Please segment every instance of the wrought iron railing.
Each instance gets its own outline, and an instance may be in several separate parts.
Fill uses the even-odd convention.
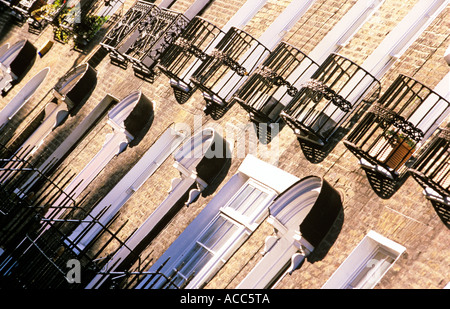
[[[450,103],[432,90],[421,83],[405,75],[399,75],[377,102],[371,107],[361,121],[352,131],[344,143],[360,160],[363,168],[374,170],[381,176],[388,179],[397,180],[407,175],[407,162],[426,140],[436,129],[439,124],[449,111]]]
[[[111,61],[119,65],[126,65],[127,62],[131,62],[136,75],[146,78],[154,75],[154,69],[159,58],[169,45],[173,43],[187,25],[189,21],[184,15],[164,8],[152,7],[143,18],[139,20],[133,30],[119,42],[110,54]]]
[[[433,198],[437,198],[436,194],[441,196],[442,201],[446,203],[450,202],[446,198],[450,197],[450,148],[450,131],[448,127],[446,128],[439,128],[437,134],[427,143],[420,150],[414,163],[409,170],[416,181],[425,189],[432,189],[426,197]]]
[[[154,69],[156,66],[159,59],[170,45],[173,44],[181,33],[189,23],[189,19],[182,14],[168,9],[163,9],[156,17],[141,33],[142,35],[133,44],[125,55],[129,61],[133,63],[133,69],[138,76],[150,76],[154,74]]]
[[[216,26],[202,18],[197,16],[191,20],[187,26],[173,44],[170,45],[158,63],[158,68],[171,79],[170,84],[172,87],[176,98],[179,103],[185,103],[186,101],[196,89],[195,85],[191,83],[188,78],[199,64],[207,59],[208,55],[205,52],[211,45],[223,32]]]
[[[152,10],[158,10],[152,3],[144,0],[138,0],[123,16],[112,28],[105,36],[103,40],[100,44],[109,51],[114,51],[120,42],[135,28],[139,21],[147,15]]]
[[[96,6],[97,1],[79,0],[76,4],[70,7],[66,6],[63,11],[59,13],[56,21],[53,25],[54,39],[62,43],[68,43],[72,39],[75,34],[76,29],[84,22],[86,17],[92,8]]]
[[[20,21],[24,21],[29,17],[31,12],[45,5],[47,1],[45,0],[14,0],[9,2],[7,5],[11,8],[12,12],[11,10],[12,15]]]
[[[277,122],[281,111],[284,107],[299,91],[297,84],[301,81],[308,72],[314,72],[319,66],[310,58],[296,48],[285,42],[281,42],[271,53],[266,59],[253,73],[232,98],[238,102],[250,115],[251,120],[258,122],[270,123]]]
[[[340,129],[346,129],[354,123],[353,117],[359,113],[364,106],[363,101],[367,104],[372,103],[378,96],[381,87],[379,82],[374,76],[352,61],[333,52],[324,62],[312,76],[310,80],[303,84],[297,93],[281,113],[282,119],[291,127],[298,138],[323,146],[327,144],[335,132]]]
[[[116,220],[117,216],[106,226],[101,224],[99,220],[103,213],[94,218],[89,216],[86,211],[88,206],[86,197],[76,201],[71,198],[70,194],[62,190],[63,184],[72,178],[71,172],[64,168],[49,176],[42,172],[27,161],[22,159],[23,155],[13,157],[6,160],[10,163],[8,169],[2,168],[2,180],[0,184],[0,221],[2,225],[0,232],[0,245],[2,249],[0,256],[0,287],[26,289],[31,288],[46,289],[53,288],[76,289],[83,288],[85,283],[99,271],[109,258],[99,258],[108,255],[108,251],[114,253],[114,248],[120,248],[126,244],[117,235],[124,228],[126,222],[114,230],[110,227]],[[68,237],[74,228],[78,226],[80,222],[88,222],[86,232],[94,225],[101,225],[102,231],[91,244],[82,250],[78,248],[77,243],[79,239],[72,240]],[[80,274],[83,279],[80,283],[68,281],[68,263],[71,259],[80,262]],[[58,219],[52,217],[45,217],[46,213],[53,208],[52,202],[62,195],[66,196],[65,203],[56,207],[65,214]],[[35,182],[24,190],[23,186],[29,178],[39,173],[39,181]]]
[[[450,135],[449,124],[444,128],[439,128],[434,136],[419,150],[415,161],[409,170],[410,173],[417,182],[423,189],[423,194],[431,203],[437,214],[446,226],[450,229],[450,140]]]
[[[208,54],[207,58],[198,68],[194,73],[191,78],[192,83],[202,91],[205,99],[208,113],[208,108],[226,108],[231,102],[231,97],[238,89],[240,85],[256,67],[258,63],[267,56],[270,51],[253,37],[244,31],[234,27],[232,27],[225,35],[212,51]]]

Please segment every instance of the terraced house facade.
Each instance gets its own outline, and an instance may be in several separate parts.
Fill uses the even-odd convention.
[[[449,128],[450,96],[450,8],[448,0],[282,0],[184,0],[38,1],[1,0],[0,66],[2,70],[0,108],[1,133],[0,283],[7,288],[136,289],[345,289],[350,288],[403,289],[440,289],[448,287],[450,276]]]

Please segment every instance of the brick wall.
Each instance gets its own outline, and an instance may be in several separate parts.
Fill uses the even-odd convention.
[[[360,169],[356,159],[340,142],[321,162],[313,163],[307,160],[291,129],[286,126],[276,137],[280,151],[278,157],[265,157],[262,151],[257,156],[300,178],[309,175],[321,176],[341,192],[344,204],[344,213],[332,236],[318,251],[324,255],[315,254],[301,268],[281,281],[277,288],[320,288],[371,229],[406,247],[406,251],[376,287],[381,288],[441,288],[448,282],[449,264],[449,233],[431,205],[422,195],[420,186],[410,177],[392,198],[384,200],[377,196],[368,183],[365,173]],[[134,76],[130,66],[125,70],[110,64],[107,56],[97,67],[98,83],[92,95],[76,115],[69,119],[49,137],[58,144],[108,92],[119,99],[139,88],[156,104],[155,118],[147,133],[112,161],[89,186],[87,208],[91,207],[96,200],[108,192],[145,152],[165,129],[173,122],[183,122],[193,126],[195,117],[202,117],[202,123],[219,125],[223,128],[231,124],[237,127],[248,123],[248,115],[236,104],[219,121],[203,114],[204,101],[201,93],[196,92],[189,101],[181,105],[176,102],[166,76],[161,75],[151,84]],[[410,74],[432,88],[449,71],[441,59],[449,43],[448,6],[419,38],[394,65],[383,80],[384,88],[400,73]],[[119,237],[124,240],[134,229],[138,228],[167,195],[171,179],[178,176],[170,157],[120,211],[120,216],[112,229],[129,220]],[[341,52],[345,56],[360,64],[415,4],[416,0],[401,1],[387,0]],[[285,37],[287,41],[308,54],[356,1],[318,0]],[[159,257],[237,170],[243,159],[234,156],[230,165],[195,203],[181,209],[169,224],[142,254],[149,262]],[[234,288],[258,261],[265,237],[272,233],[272,227],[265,221],[211,281],[206,288]],[[56,44],[42,59],[38,58],[29,73],[5,98],[0,98],[0,106],[5,106],[25,82],[45,66],[51,66],[51,73],[42,91],[32,102],[32,106],[45,104],[39,100],[69,68],[82,61],[87,56],[71,50],[69,45]],[[74,172],[80,171],[101,146],[109,130],[96,128],[62,165]],[[269,1],[244,29],[257,38],[290,1]],[[215,0],[202,16],[221,28],[245,1],[229,1]],[[19,37],[26,36],[38,47],[53,36],[50,28],[38,36],[27,33],[26,26],[20,27],[13,26],[0,40],[0,44],[17,41]],[[172,8],[185,10],[193,1],[179,0]],[[24,124],[32,116],[23,113]],[[127,0],[124,7],[130,7],[134,1]],[[260,145],[264,151],[270,146]],[[112,243],[110,251],[118,246]],[[244,133],[243,128],[234,134]],[[102,245],[100,240],[94,250]]]

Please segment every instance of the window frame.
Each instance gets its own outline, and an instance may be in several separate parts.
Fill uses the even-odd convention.
[[[182,277],[181,281],[177,278],[173,282],[185,282],[191,275],[191,271],[187,274],[182,273],[183,267],[179,267],[184,263],[187,256],[193,256],[193,251],[205,250],[206,254],[202,254],[192,269],[195,269],[197,264],[207,255],[211,253],[211,256],[195,275],[195,280],[193,279],[188,285],[189,288],[197,288],[203,284],[212,273],[218,268],[220,268],[248,236],[259,226],[262,221],[268,214],[268,207],[277,196],[277,192],[253,179],[249,178],[224,205],[220,208],[218,213],[214,216],[180,256],[171,268],[171,272],[175,277]],[[229,206],[250,186],[268,195],[260,202],[260,205],[248,216],[241,214],[236,210]],[[226,222],[232,224],[227,231],[235,228],[235,231],[231,233],[230,237],[215,251],[211,250],[199,241],[208,233],[220,217]],[[217,228],[212,235],[218,232]],[[226,234],[218,236],[221,238]]]
[[[322,289],[346,289],[357,277],[374,256],[379,250],[384,250],[393,255],[393,261],[388,268],[377,274],[378,276],[370,288],[374,288],[397,261],[406,249],[405,247],[371,230],[360,242],[341,264],[338,268],[322,287]]]

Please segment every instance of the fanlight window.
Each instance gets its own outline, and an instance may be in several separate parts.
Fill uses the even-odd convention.
[[[213,51],[208,54],[207,58],[195,72],[190,80],[202,91],[208,107],[215,108],[213,107],[223,108],[227,106],[230,102],[231,97],[237,89],[239,82],[248,76],[255,68],[256,64],[268,54],[269,50],[265,47],[249,34],[239,29],[232,27],[226,34]]]
[[[270,123],[275,122],[279,119],[279,115],[281,111],[287,104],[298,92],[296,84],[304,78],[310,71],[314,72],[319,66],[310,58],[296,48],[285,42],[281,42],[262,64],[249,78],[241,87],[233,98],[249,113],[250,117],[253,121]]]
[[[381,85],[375,77],[352,61],[342,56],[332,53],[312,76],[310,81],[306,82],[291,101],[286,107],[281,114],[282,119],[293,129],[298,138],[307,140],[322,146],[324,146],[338,129],[343,128],[349,124],[351,116],[355,115],[362,107],[360,103],[364,100],[369,103],[376,99]]]
[[[432,133],[435,129],[435,125],[441,122],[449,110],[449,102],[429,88],[409,77],[400,75],[380,98],[377,103],[372,106],[364,117],[349,135],[344,143],[360,160],[360,164],[366,169],[373,170],[386,179],[399,180],[408,173],[406,163]]]
[[[208,58],[204,51],[207,50],[214,41],[222,32],[218,27],[199,17],[195,17],[183,31],[179,37],[175,40],[173,44],[169,46],[164,54],[159,61],[158,68],[171,79],[171,84],[176,98],[179,103],[185,103],[192,93],[197,89],[186,77],[191,75],[191,70],[195,69],[197,65]]]

